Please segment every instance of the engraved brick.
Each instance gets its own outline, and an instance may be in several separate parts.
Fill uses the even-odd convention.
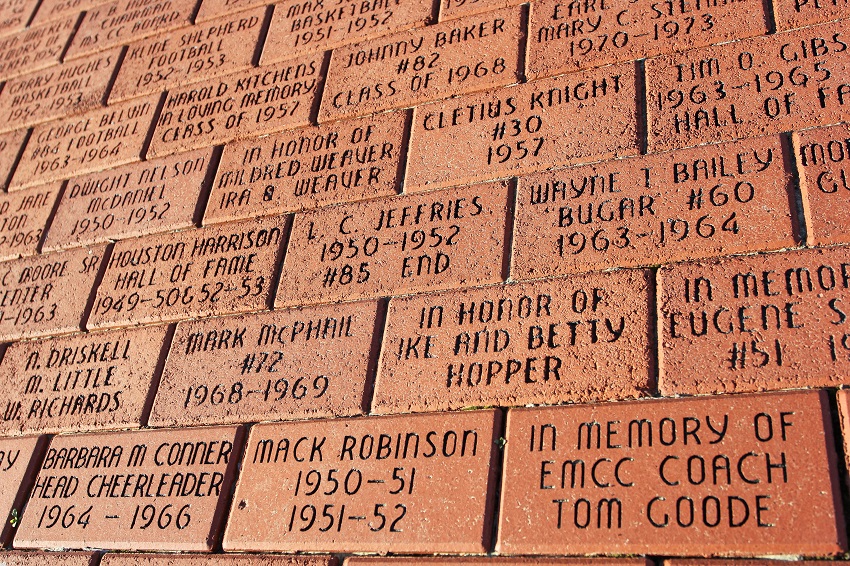
[[[622,270],[614,273],[596,274],[542,282],[391,299],[387,319],[381,363],[376,381],[373,411],[377,413],[442,410],[478,406],[506,406],[536,403],[583,402],[634,397],[647,394],[653,386],[650,313],[651,275],[645,271]]]
[[[103,0],[60,0],[62,1],[44,2],[41,3],[30,25],[39,25],[48,22],[52,22],[61,18],[72,17],[76,20],[82,11],[87,11],[96,6],[106,2]]]
[[[0,3],[0,35],[6,35],[24,29],[38,4],[38,0],[3,0]]]
[[[61,55],[75,27],[77,19],[77,13],[70,17],[55,22],[37,26],[0,39],[0,78],[5,79],[12,78],[24,73],[29,73],[58,63]],[[49,5],[45,3],[41,6]]]
[[[10,542],[15,530],[15,523],[11,520],[19,517],[45,448],[46,442],[36,437],[23,437],[14,439],[7,438],[0,439],[0,514],[4,519],[0,531],[0,545],[6,545]],[[7,554],[3,553],[0,557],[5,561]]]
[[[438,290],[503,281],[504,244],[509,191],[506,183],[492,183],[421,195],[392,197],[363,203],[331,207],[296,215],[274,306],[290,306]]]
[[[49,217],[61,188],[61,182],[11,193],[0,193],[0,259],[4,260],[35,254]]]
[[[318,101],[321,81],[322,54],[265,67],[255,68],[197,84],[191,87],[168,92],[164,107],[156,126],[148,156],[160,156],[172,153],[307,125]]]
[[[144,554],[110,554],[105,555],[101,561],[100,566],[206,566],[214,564],[221,564],[225,566],[336,566],[337,562],[334,557],[316,556],[247,555],[225,555],[221,554],[207,555],[180,555],[170,554],[166,555]]]
[[[803,207],[806,218],[807,232],[807,241],[811,244],[821,244],[850,243],[850,212],[845,195],[850,188],[850,168],[846,165],[850,158],[850,128],[844,124],[830,127],[794,133],[794,142],[797,165],[799,172]]]
[[[319,115],[321,121],[364,115],[388,109],[412,105],[517,82],[519,67],[519,43],[523,35],[520,24],[520,8],[513,7],[452,22],[442,23],[411,31],[406,31],[333,50]]]
[[[158,3],[150,2],[140,4],[133,0],[118,0],[108,3],[102,4],[87,11],[65,56],[66,60],[71,59],[120,45],[124,45],[146,37],[188,25],[198,0],[172,0]]]
[[[226,145],[217,172],[204,218],[204,223],[209,223],[314,208],[321,206],[396,194],[401,184],[401,160],[404,150],[405,112],[392,112],[366,118],[320,125],[257,139],[251,139]]]
[[[806,387],[825,387],[845,382],[850,355],[850,340],[847,304],[850,300],[850,248],[834,248],[819,250],[804,250],[732,259],[700,264],[686,264],[661,269],[659,273],[659,322],[662,345],[660,387],[665,394],[739,392]]]
[[[31,552],[11,551],[0,554],[0,559],[7,566],[93,566],[97,563],[96,554],[75,552]]]
[[[369,302],[290,310],[179,323],[150,418],[151,426],[176,426],[357,415],[367,410],[373,370],[372,362],[377,353],[378,338],[373,340],[378,309],[377,302]]]
[[[273,0],[201,0],[195,20],[196,24],[220,17],[224,15],[238,12],[252,8],[262,6],[273,3]]]
[[[213,151],[209,148],[148,161],[135,163],[109,170],[71,179],[66,187],[44,244],[44,250],[65,248],[190,227],[197,212],[198,202],[208,171]]]
[[[45,183],[112,167],[139,160],[161,96],[157,94],[147,98],[130,101],[91,111],[85,114],[39,125],[34,128],[13,177],[9,190]]]
[[[650,401],[589,406],[511,410],[508,417],[497,551],[501,553],[570,554],[600,553],[708,556],[799,555],[827,555],[842,552],[846,544],[827,394],[823,391],[762,395]]]
[[[773,133],[838,122],[850,118],[850,85],[845,80],[850,72],[850,20],[838,22],[705,48],[649,60],[646,64],[649,149],[653,151]]]
[[[111,332],[84,334],[34,341],[17,342],[9,346],[0,365],[0,386],[15,409],[13,416],[0,422],[0,433],[9,434],[98,430],[124,428],[137,428],[143,424],[142,419],[162,351],[167,328],[160,326]]]
[[[217,540],[243,442],[241,427],[193,428],[189,436],[182,430],[139,431],[81,435],[60,435],[52,438],[15,538],[15,548],[96,548],[120,550],[199,551],[209,552]]]
[[[638,153],[635,65],[627,64],[536,81],[417,107],[414,114],[404,190],[415,191],[539,171],[548,168]]]
[[[17,131],[0,134],[0,189],[6,189],[9,183],[12,172],[22,153],[23,149],[23,145],[27,137],[28,132],[27,128]]]
[[[205,228],[120,241],[114,246],[88,322],[88,328],[102,328],[250,311],[266,308],[270,302],[271,284],[281,256],[288,218],[284,216],[260,220],[251,220]]]
[[[84,58],[71,61],[33,73],[20,76],[7,82],[0,95],[0,115],[2,119],[0,131],[8,131],[82,113],[103,106],[106,92],[119,58],[120,49],[114,49]]]
[[[521,0],[441,0],[439,20],[441,22],[462,17],[474,15],[502,8],[522,4]]]
[[[130,44],[109,97],[110,103],[177,87],[245,69],[251,66],[264,18],[265,8],[256,9],[212,21],[205,24],[181,29],[147,38]]]
[[[92,293],[98,271],[106,250],[105,245],[64,252],[34,256],[0,263],[0,271],[3,275],[0,285],[0,340],[7,341],[22,338],[74,332],[80,330],[88,301]]]
[[[432,2],[415,0],[380,0],[366,3],[348,0],[335,3],[329,8],[320,3],[302,2],[282,2],[276,5],[262,56],[262,64],[274,62],[297,55],[327,50],[356,42],[386,35],[397,31],[420,28],[432,20]]]
[[[767,27],[763,4],[757,0],[695,4],[679,3],[661,4],[646,0],[614,0],[604,3],[571,4],[553,0],[531,2],[526,74],[529,78],[549,76],[602,65],[680,51],[731,40],[765,34]]]
[[[773,7],[777,30],[786,30],[803,27],[807,25],[825,22],[848,17],[848,3],[844,0],[773,0]]]
[[[778,249],[795,245],[790,204],[791,169],[779,135],[588,165],[519,179],[512,276],[521,279],[629,266],[647,265],[752,251]]]
[[[484,553],[489,547],[497,469],[496,440],[500,430],[501,412],[488,411],[259,425],[252,428],[223,543],[224,550],[257,550],[304,551]]]

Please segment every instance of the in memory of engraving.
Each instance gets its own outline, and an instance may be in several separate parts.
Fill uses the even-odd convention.
[[[503,281],[504,236],[509,193],[507,183],[493,183],[420,195],[392,197],[362,203],[330,207],[296,215],[274,306],[291,306],[455,288],[461,286]]]
[[[150,418],[152,426],[176,426],[355,415],[363,413],[368,403],[367,393],[371,390],[372,362],[376,354],[374,336],[378,307],[376,301],[304,309],[278,310],[274,312],[179,323],[171,348]]]
[[[343,0],[326,4],[321,0],[303,0],[298,2],[282,2],[276,5],[262,56],[262,63],[267,64],[298,55],[327,50],[351,43],[385,35],[398,30],[418,28],[431,21],[432,3],[413,0]]]
[[[159,35],[130,44],[109,97],[110,103],[184,85],[250,67],[264,18],[265,8],[259,8],[229,17],[211,21],[206,24]]]
[[[850,21],[844,21],[744,40],[735,43],[699,49],[649,60],[646,64],[647,88],[647,110],[649,122],[649,150],[653,152],[709,142],[776,133],[842,121],[850,118],[850,83],[847,79],[850,68]]]
[[[721,262],[663,267],[659,272],[659,332],[662,342],[660,388],[664,394],[737,392],[804,387],[824,387],[847,381],[847,368],[850,363],[850,249],[838,247],[818,250],[803,250],[725,260]]]
[[[496,440],[502,415],[497,410],[471,412],[258,425],[252,427],[223,543],[225,551],[329,551],[483,553],[489,546],[496,475]],[[258,532],[258,522],[265,526]]]
[[[42,25],[37,25],[13,35],[0,38],[0,79],[6,80],[24,73],[28,73],[58,63],[61,55],[73,31],[78,18],[76,14],[72,16],[52,23]]]
[[[39,125],[33,129],[11,183],[10,190],[40,184],[140,160],[143,146],[151,126],[160,96],[156,94],[146,98],[130,101],[91,111],[85,114]]]
[[[322,54],[241,72],[201,83],[192,87],[168,92],[164,107],[157,123],[148,155],[157,156],[211,145],[246,137],[275,132],[288,128],[308,125],[316,103],[321,82]]]
[[[97,548],[122,550],[197,551],[209,552],[216,541],[242,445],[242,429],[238,427],[194,428],[189,439],[182,430],[146,431],[80,435],[59,435],[52,439],[35,482],[15,539],[16,548]]]
[[[43,453],[46,443],[37,437],[29,437],[0,439],[0,514],[5,519],[0,527],[0,543],[5,545],[9,543],[16,529],[12,519],[19,518],[35,472],[34,468]],[[7,553],[4,552],[4,561],[7,561]]]
[[[847,126],[840,125],[827,128],[808,130],[794,133],[795,156],[800,177],[800,185],[803,207],[806,218],[808,243],[824,245],[839,243],[850,243],[850,213],[846,206],[846,196],[850,190],[850,131]]]
[[[266,137],[227,144],[219,164],[204,219],[208,223],[314,208],[320,206],[396,194],[400,183],[406,112],[392,112],[361,119],[325,124]]]
[[[516,82],[519,69],[519,43],[522,38],[519,7],[505,9],[455,22],[442,23],[411,31],[405,31],[333,50],[319,117],[321,121],[364,115],[396,107],[409,106],[454,95]]]
[[[281,255],[289,217],[279,216],[261,220],[251,220],[181,232],[120,241],[113,248],[87,324],[88,328],[103,328],[259,310],[269,307],[273,280]]]
[[[650,0],[601,0],[597,2],[564,2],[560,0],[546,0],[531,3],[530,13],[528,53],[525,73],[530,77],[541,77],[661,54],[687,50],[696,47],[764,34],[767,28],[767,22],[762,3],[756,0],[737,0],[730,2],[654,2]]]
[[[508,406],[535,403],[582,402],[633,397],[646,394],[653,384],[650,342],[650,275],[642,271],[624,271],[537,283],[390,299],[381,363],[376,381],[373,411],[379,413],[440,410],[489,405]]]
[[[620,267],[647,265],[760,250],[773,250],[796,245],[790,203],[791,164],[786,162],[783,143],[778,135],[647,156],[612,161],[519,178],[512,269],[513,277],[524,279]]]
[[[166,334],[166,326],[88,334],[34,341],[14,343],[8,348],[0,365],[0,385],[7,398],[0,421],[0,432],[7,434],[79,431],[140,427]]]
[[[679,555],[831,555],[847,548],[826,391],[779,394],[650,401],[605,405],[511,410],[508,418],[497,552],[512,554],[574,554],[605,553]]]
[[[634,63],[565,75],[415,107],[405,182],[405,190],[417,191],[538,171],[548,168],[638,153],[637,118]],[[460,140],[466,145],[462,153],[457,150]]]
[[[190,227],[196,214],[197,202],[200,196],[214,150],[210,148],[128,165],[71,179],[66,187],[44,244],[44,250],[64,248]]]
[[[16,192],[0,194],[0,259],[4,260],[22,256],[27,256],[35,254],[38,245],[42,238],[42,234],[61,188],[61,183],[54,183]]]
[[[67,62],[44,70],[20,76],[6,83],[0,95],[0,131],[8,131],[59,118],[75,115],[103,105],[105,95],[120,55],[120,49],[114,49],[85,58]]]
[[[40,255],[0,263],[0,339],[8,341],[26,337],[33,337],[74,332],[81,329],[86,309],[106,247],[98,246],[65,252]]]
[[[128,43],[152,35],[187,25],[191,23],[191,17],[198,0],[116,0],[88,10],[74,37],[65,56],[66,60],[82,56],[111,47]]]

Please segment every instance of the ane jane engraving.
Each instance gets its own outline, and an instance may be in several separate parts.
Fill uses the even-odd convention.
[[[789,189],[791,165],[785,161],[782,142],[778,135],[662,154],[607,162],[521,178],[518,184],[518,205],[512,271],[518,279],[636,265],[645,265],[741,252],[792,247],[796,242],[792,229]]]
[[[729,45],[705,48],[649,60],[646,65],[650,152],[712,141],[718,141],[791,130],[846,120],[850,103],[850,83],[846,82],[850,61],[847,45],[850,40],[850,22],[844,21],[746,40]]]
[[[16,131],[0,134],[0,189],[10,190],[8,186],[11,179],[12,170],[23,150],[23,146],[29,130],[24,129]]]
[[[847,228],[850,218],[842,200],[850,189],[850,167],[846,164],[850,158],[850,132],[847,127],[841,125],[832,127],[794,133],[794,141],[797,164],[800,175],[800,185],[807,224],[807,240],[811,243],[822,244],[850,243],[850,232]]]
[[[493,410],[451,414],[324,421],[255,426],[252,430],[224,541],[225,550],[399,551],[422,552],[483,552],[489,541],[491,501],[495,477],[492,468],[500,413]],[[256,532],[257,521],[269,525],[261,534]]]
[[[31,548],[58,546],[121,549],[183,550],[209,551],[223,516],[220,507],[229,492],[241,444],[241,427],[195,428],[189,440],[182,431],[155,431],[57,436],[51,442],[36,480],[16,538],[16,547]]]
[[[0,38],[0,78],[5,79],[12,78],[21,74],[34,71],[59,62],[59,58],[73,31],[78,17],[75,15],[60,21],[31,28],[12,35]]]
[[[726,554],[745,555],[800,553],[807,555],[835,554],[845,547],[844,523],[837,492],[837,473],[825,391],[751,396],[638,402],[607,406],[525,410],[512,410],[509,415],[498,551],[509,553],[582,553],[611,552],[680,555]]]
[[[501,281],[508,188],[506,183],[494,183],[424,195],[395,197],[359,204],[336,206],[300,214],[295,219],[289,248],[283,269],[276,299],[276,307],[311,304],[345,298],[346,300],[456,287],[462,282],[467,285]]]
[[[659,322],[662,340],[662,374],[660,385],[663,392],[731,392],[822,385],[845,381],[847,364],[850,359],[850,306],[850,255],[846,247],[820,250],[795,251],[729,260],[717,263],[693,264],[662,268],[659,279]]]
[[[372,359],[375,354],[373,341],[378,305],[374,302],[305,309],[289,310],[204,321],[179,323],[149,421],[155,426],[218,423],[355,415],[363,412]]]
[[[18,342],[9,347],[0,366],[0,384],[9,397],[0,420],[0,431],[5,433],[48,432],[118,428],[142,425],[141,419],[166,333],[166,326],[126,331],[90,334],[31,342]]]
[[[266,8],[260,8],[247,12],[243,12],[235,16],[212,21],[207,24],[156,36],[130,45],[110,94],[110,103],[194,82],[251,66],[255,45],[258,40]]]
[[[69,180],[43,248],[48,250],[87,244],[191,226],[197,204],[212,156],[211,148],[125,166]]]
[[[559,0],[547,0],[531,4],[529,54],[525,70],[530,77],[542,77],[610,63],[683,50],[710,44],[763,34],[766,30],[766,20],[762,3],[750,0],[738,0],[733,2],[672,0],[664,2],[617,0],[566,2]]]
[[[255,310],[267,308],[271,290],[270,286],[281,252],[281,246],[288,217],[276,217],[261,221],[252,220],[172,234],[166,234],[118,242],[113,249],[88,322],[89,327],[100,328]]]
[[[407,113],[394,112],[361,119],[322,125],[254,140],[226,144],[216,175],[205,216],[206,223],[313,208],[319,206],[395,194],[399,183],[404,131]]]
[[[650,275],[641,271],[620,272],[539,283],[504,286],[390,300],[381,363],[376,381],[373,411],[379,413],[439,410],[491,405],[517,405],[546,402],[585,402],[593,400],[633,397],[643,394],[651,387],[649,300]]]
[[[36,126],[33,130],[14,175],[10,189],[21,188],[82,174],[130,162],[138,161],[161,95],[154,95],[147,98],[131,101],[92,111],[77,117],[68,118]]]
[[[59,182],[22,191],[0,195],[0,259],[9,259],[20,256],[27,256],[36,253],[36,249],[61,187]]]
[[[177,151],[195,148],[308,124],[321,81],[321,56],[311,56],[235,74],[203,83],[189,89],[169,92],[153,136],[149,155],[160,156]]]

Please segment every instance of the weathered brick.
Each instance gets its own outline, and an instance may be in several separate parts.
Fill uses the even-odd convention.
[[[45,449],[47,440],[34,436],[13,439],[9,438],[0,438],[0,513],[4,519],[0,531],[0,546],[4,546],[10,543],[22,510]],[[6,553],[0,553],[0,557],[6,564],[15,565],[21,563],[13,558],[10,563]],[[8,404],[4,411],[4,419],[9,410]]]
[[[334,557],[316,556],[249,555],[226,555],[222,554],[204,555],[170,554],[157,555],[153,554],[115,554],[111,553],[105,555],[101,561],[100,566],[207,566],[213,564],[221,564],[227,566],[336,566],[337,562]]]
[[[24,29],[38,4],[38,0],[2,0],[0,3],[0,35],[6,35]]]

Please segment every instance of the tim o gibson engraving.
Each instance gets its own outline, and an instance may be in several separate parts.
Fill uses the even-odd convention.
[[[185,28],[130,44],[110,95],[110,103],[195,82],[251,66],[265,12],[265,7],[216,20],[203,25]]]
[[[516,82],[519,64],[519,44],[522,37],[520,8],[514,7],[457,21],[448,22],[382,37],[333,50],[319,118],[322,122],[346,117],[364,115],[391,108],[409,106],[454,95]]]
[[[665,53],[680,51],[711,44],[764,34],[767,30],[763,4],[753,0],[729,2],[654,2],[650,0],[608,0],[596,2],[565,2],[557,0],[546,0],[531,4],[527,74],[531,77],[547,76]]]
[[[44,244],[44,249],[48,250],[120,239],[192,226],[200,194],[207,174],[213,150],[208,148],[200,150],[128,165],[69,180]]]
[[[551,167],[638,154],[637,117],[634,64],[625,64],[535,81],[415,107],[405,182],[406,190],[416,191],[543,170]]]
[[[489,548],[498,451],[495,443],[502,415],[496,410],[472,412],[257,425],[252,427],[223,543],[226,551],[334,551],[483,553]]]
[[[218,226],[116,242],[111,254],[87,325],[92,329],[242,312],[267,308],[270,301],[271,285],[282,251],[282,243],[288,218],[284,216],[260,220],[250,220]]]
[[[148,155],[157,156],[221,143],[245,137],[251,137],[290,128],[308,125],[318,98],[319,88],[323,78],[320,74],[323,54],[319,54],[264,67],[255,68],[200,83],[194,86],[168,92],[163,110],[157,122]]]
[[[840,553],[846,546],[834,448],[826,391],[797,393],[638,402],[606,405],[511,410],[508,419],[497,553],[524,554],[641,553],[667,555],[822,555]]]
[[[143,146],[151,125],[161,95],[156,95],[91,111],[85,114],[39,125],[34,128],[14,174],[10,190],[58,180],[140,160]]]
[[[667,394],[677,392],[700,393],[736,392],[799,387],[824,387],[847,382],[847,369],[850,365],[850,248],[835,247],[819,250],[804,250],[723,260],[715,263],[689,264],[662,268],[659,273],[659,332],[662,342],[660,387]]]
[[[26,190],[0,194],[0,259],[6,259],[35,254],[37,245],[41,240],[43,231],[61,188],[61,182],[37,187]]]
[[[0,387],[7,397],[0,422],[0,433],[52,432],[139,427],[166,335],[166,326],[139,329],[85,334],[37,341],[17,342],[9,346],[0,365]]]
[[[103,105],[105,96],[120,55],[120,47],[82,59],[71,61],[40,71],[20,76],[7,82],[0,95],[0,131],[7,131],[81,113]]]
[[[7,340],[73,332],[80,330],[88,301],[103,257],[106,250],[105,245],[35,256],[0,263],[0,339]]]
[[[5,544],[9,543],[16,527],[10,523],[16,512],[20,513],[31,483],[32,478],[35,474],[34,467],[38,465],[33,460],[40,458],[46,445],[46,441],[41,437],[25,437],[0,439],[0,515],[9,520],[4,520],[0,530],[0,543]],[[4,562],[7,557],[4,552]]]
[[[73,31],[78,18],[76,14],[71,17],[55,22],[27,29],[13,35],[0,38],[0,77],[4,80],[26,73],[32,72],[59,62],[60,57]]]
[[[800,185],[807,226],[807,239],[809,243],[825,244],[838,243],[850,243],[850,212],[845,205],[846,195],[850,194],[850,135],[850,129],[845,124],[831,127],[808,130],[794,134],[795,149],[800,179]]]
[[[407,112],[391,112],[356,120],[342,121],[286,132],[276,135],[226,144],[219,164],[204,219],[207,223],[314,208],[319,206],[396,194],[401,180],[401,163]]]
[[[508,202],[507,183],[492,183],[419,195],[393,197],[361,203],[330,207],[296,215],[275,301],[277,307],[366,298],[503,281],[505,226]]]
[[[650,275],[646,271],[621,271],[539,283],[512,285],[391,299],[380,368],[376,380],[374,410],[379,413],[440,410],[477,406],[561,402],[585,402],[603,399],[620,399],[644,394],[652,386],[649,315]]]
[[[61,435],[54,437],[48,449],[22,518],[15,542],[16,548],[97,548],[121,550],[210,551],[216,540],[238,461],[242,432],[240,427],[194,428],[188,436],[185,430],[168,430],[80,435]]]
[[[375,301],[303,309],[279,310],[273,312],[179,323],[160,384],[149,421],[152,426],[172,426],[356,415],[363,413],[367,403],[367,384],[371,377],[371,363],[378,352],[373,338],[378,307]]]
[[[646,64],[647,88],[647,111],[649,123],[649,150],[653,152],[704,143],[786,131],[847,120],[850,115],[850,53],[850,21],[844,21],[816,26],[648,60]]]
[[[646,265],[751,251],[778,249],[795,245],[790,207],[791,168],[778,135],[661,154],[611,161],[525,177],[518,181],[518,202],[512,267],[513,275],[519,279],[629,266]]]

